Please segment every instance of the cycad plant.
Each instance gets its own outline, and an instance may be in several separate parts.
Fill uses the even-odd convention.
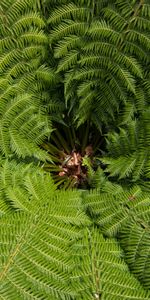
[[[150,300],[150,294],[150,156],[150,59],[150,0],[117,0],[113,1],[75,0],[1,0],[0,55],[0,207],[0,224],[1,255],[0,274],[0,300],[28,300],[32,299],[47,300],[97,300]]]

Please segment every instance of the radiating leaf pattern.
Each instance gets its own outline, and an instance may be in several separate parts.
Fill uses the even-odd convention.
[[[0,264],[0,299],[5,300],[122,300],[150,300],[150,199],[149,195],[150,181],[150,64],[150,0],[106,0],[102,1],[88,0],[1,0],[0,7],[0,169],[0,245],[1,249]],[[88,175],[88,184],[72,189],[68,177],[63,189],[51,172],[63,166],[66,172],[67,159],[74,158],[78,166],[77,153],[80,163],[80,172],[77,172],[79,181]],[[69,166],[69,172],[75,180],[76,173]],[[93,151],[89,161],[87,147]]]

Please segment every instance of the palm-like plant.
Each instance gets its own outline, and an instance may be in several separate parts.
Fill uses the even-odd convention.
[[[1,298],[12,300],[34,299],[91,300],[97,299],[110,300],[133,300],[150,299],[150,209],[149,188],[150,178],[149,132],[150,74],[149,70],[150,34],[150,0],[129,1],[117,0],[113,1],[73,0],[1,0],[0,55],[0,179],[1,247],[2,251],[1,262]]]

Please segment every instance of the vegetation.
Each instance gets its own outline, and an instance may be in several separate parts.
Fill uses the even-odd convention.
[[[150,0],[117,0],[113,1],[75,0],[1,0],[0,55],[0,199],[1,278],[0,296],[2,300],[27,300],[31,299],[94,300],[139,300],[150,299],[150,143]]]

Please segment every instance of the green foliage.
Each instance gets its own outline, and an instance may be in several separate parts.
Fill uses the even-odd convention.
[[[95,191],[91,192],[84,200],[84,204],[87,211],[97,225],[100,231],[107,237],[113,238],[117,238],[124,251],[125,260],[128,264],[131,271],[140,281],[145,287],[145,288],[149,289],[150,285],[150,259],[149,255],[150,247],[150,229],[149,225],[150,213],[150,202],[149,193],[143,193],[139,187],[135,186],[135,187],[123,191],[116,194],[110,192],[109,193],[100,193],[100,194]]]
[[[36,1],[4,1],[1,2],[1,35],[0,68],[1,72],[0,85],[0,99],[1,103],[0,108],[0,136],[1,152],[7,156],[13,152],[22,157],[34,155],[44,159],[46,156],[37,146],[50,134],[51,130],[50,116],[48,116],[45,104],[48,92],[48,85],[52,86],[56,80],[54,74],[49,68],[44,65],[47,54],[48,39],[44,31],[46,25],[39,12],[34,7]]]
[[[150,155],[149,157],[150,149],[150,132],[149,134],[150,129],[149,125],[150,115],[150,111],[148,110],[142,114],[142,115],[139,119],[133,120],[124,127],[120,127],[120,133],[113,132],[108,134],[107,141],[107,146],[108,150],[107,157],[102,158],[102,162],[107,166],[105,171],[109,172],[110,176],[116,176],[120,179],[129,177],[133,181],[141,180],[146,181],[149,185],[150,171]]]
[[[49,176],[27,175],[24,181],[24,185],[26,189],[26,194],[24,195],[23,189],[11,189],[9,193],[9,197],[15,206],[17,211],[10,216],[8,215],[3,216],[1,220],[1,237],[3,256],[2,255],[1,290],[1,295],[3,299],[7,298],[12,299],[71,299],[77,292],[71,288],[69,275],[71,274],[75,264],[73,258],[73,254],[71,250],[71,246],[76,239],[81,235],[82,229],[82,224],[89,224],[88,219],[80,208],[80,198],[78,192],[54,192],[56,187],[51,184]],[[25,196],[31,199],[27,201],[23,201]],[[81,229],[77,227],[81,224]],[[43,187],[46,192],[44,194]]]
[[[0,147],[1,153],[7,156],[13,152],[20,156],[24,157],[29,156],[33,156],[33,155],[42,159],[46,158],[46,155],[36,146],[41,144],[45,137],[50,134],[50,123],[48,119],[44,114],[44,110],[42,113],[42,107],[39,112],[39,100],[36,104],[34,99],[28,94],[21,94],[13,99],[12,98],[5,100],[4,104],[1,108],[1,113],[0,136]]]
[[[106,0],[102,1],[86,0],[1,0],[0,9],[0,147],[0,241],[1,248],[0,265],[0,300],[11,300],[35,299],[44,300],[89,300],[150,300],[150,199],[149,195],[150,171],[150,67],[150,0]],[[62,152],[65,162],[71,154],[79,155],[80,168],[79,177],[86,177],[87,185],[72,190],[70,180],[63,188],[53,176],[57,167],[57,179],[61,176],[58,172],[62,166],[66,166],[62,158]],[[91,146],[93,153],[89,155],[85,152],[86,146]],[[77,177],[70,167],[70,174]]]
[[[43,299],[119,299],[149,299],[150,293],[143,289],[141,285],[129,270],[124,258],[124,254],[120,247],[118,242],[112,237],[108,238],[104,237],[100,230],[96,225],[92,225],[91,221],[84,211],[84,207],[93,211],[93,214],[98,213],[95,209],[96,198],[99,211],[102,211],[101,197],[105,198],[105,204],[107,207],[107,198],[111,197],[105,194],[101,195],[95,192],[88,195],[84,194],[84,204],[82,201],[82,195],[80,191],[57,191],[49,175],[40,174],[39,170],[35,170],[34,174],[31,173],[32,168],[28,168],[28,170],[24,170],[24,175],[18,184],[16,179],[17,186],[13,183],[7,190],[7,205],[15,208],[14,212],[4,214],[1,218],[1,239],[2,247],[1,268],[1,299]],[[134,256],[134,251],[139,251],[136,255],[140,256],[140,249],[137,249],[136,239],[132,245],[129,239],[128,243],[131,250],[132,256]],[[129,237],[123,229],[120,232],[120,241],[124,241],[123,235],[126,234],[125,238]],[[144,235],[147,242],[142,248],[142,253],[148,251],[148,241]],[[141,259],[134,267],[139,275],[138,266],[141,271]],[[116,202],[116,210],[120,202],[112,197],[109,204],[113,206],[113,198]],[[117,194],[121,204],[121,195],[125,198],[127,193]],[[135,210],[138,219],[139,214],[135,203],[135,208],[130,209]],[[144,273],[145,279],[148,283],[148,276]],[[5,185],[9,183],[7,176]],[[131,255],[130,257],[131,271],[132,267]],[[136,228],[135,221],[132,230]],[[139,209],[140,211],[140,197],[139,199]],[[122,246],[126,249],[126,244]],[[143,260],[146,255],[142,255]],[[95,222],[99,225],[99,221]]]
[[[0,212],[1,216],[6,213],[10,212],[14,212],[14,210],[22,209],[26,210],[28,205],[29,201],[28,195],[26,194],[26,190],[23,183],[27,175],[30,174],[42,174],[41,170],[42,169],[37,166],[37,159],[34,158],[34,162],[33,164],[33,159],[29,158],[24,161],[20,162],[16,161],[15,157],[11,157],[13,158],[10,160],[5,159],[1,158],[0,171]]]
[[[115,1],[114,4],[108,3],[98,4],[94,1],[73,1],[67,4],[62,1],[62,5],[59,5],[50,13],[49,22],[52,29],[50,32],[50,43],[52,43],[54,51],[54,56],[58,60],[57,70],[64,78],[65,99],[67,107],[75,110],[79,125],[90,117],[100,127],[105,123],[110,123],[110,120],[114,120],[115,113],[120,111],[122,104],[126,108],[130,99],[132,111],[138,110],[142,111],[146,106],[148,101],[146,96],[149,91],[149,84],[147,78],[147,66],[149,63],[149,57],[150,41],[149,37],[150,29],[149,17],[150,11],[150,5],[142,2],[141,0],[138,6],[133,0],[131,5],[126,1]],[[139,107],[141,100],[143,104]]]
[[[82,255],[82,268],[85,280],[86,280],[86,286],[89,291],[85,295],[79,297],[79,299],[106,299],[110,300],[129,299],[149,299],[149,292],[145,292],[139,283],[129,271],[127,266],[122,257],[123,253],[116,240],[104,238],[100,232],[95,226],[90,230],[86,230],[82,240],[77,246],[78,255]]]

